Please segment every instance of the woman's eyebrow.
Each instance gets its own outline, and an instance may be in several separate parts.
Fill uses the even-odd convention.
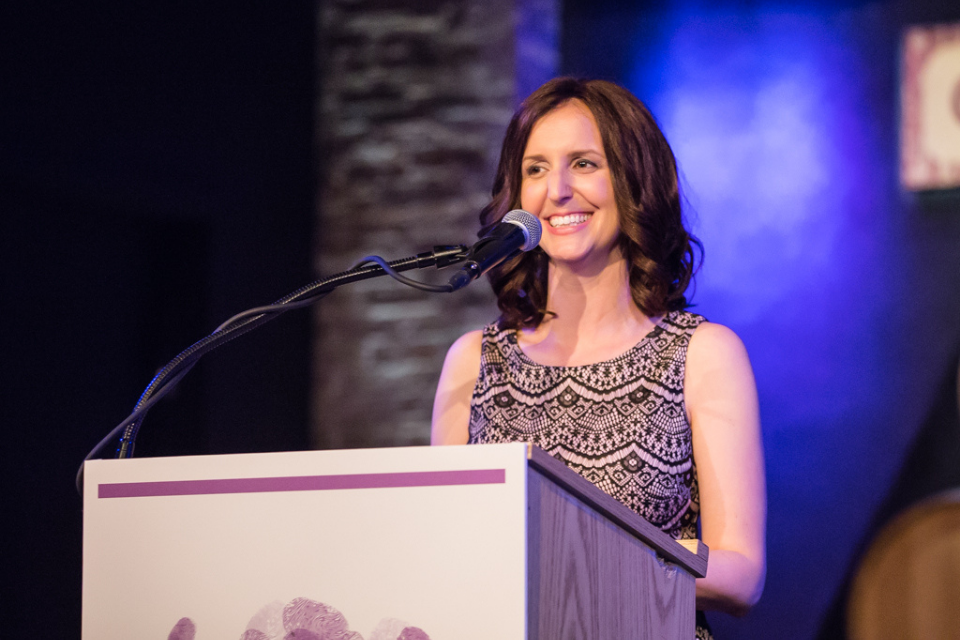
[[[581,150],[574,150],[568,155],[575,156],[590,155],[590,154],[602,156],[604,155],[600,150],[593,148],[589,148]]]
[[[600,150],[593,148],[587,148],[580,150],[573,150],[566,154],[567,157],[571,157],[587,155],[597,155],[602,157],[605,155]],[[540,153],[523,156],[522,161],[536,160],[537,161],[546,161],[546,157]]]

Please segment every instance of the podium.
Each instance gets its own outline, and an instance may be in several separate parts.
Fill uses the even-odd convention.
[[[695,634],[695,578],[706,574],[707,548],[696,540],[680,544],[547,454],[525,443],[494,445],[325,451],[89,461],[85,468],[82,633],[83,640],[139,639],[184,640],[301,638],[358,640],[579,639],[692,639]]]

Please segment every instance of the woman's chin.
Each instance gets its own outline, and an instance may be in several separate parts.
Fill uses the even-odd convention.
[[[559,266],[562,265],[578,271],[593,266],[603,267],[621,258],[615,242],[607,246],[597,246],[592,243],[571,242],[551,242],[547,243],[541,242],[541,247],[550,258],[551,262]]]
[[[557,268],[583,275],[594,275],[605,269],[610,263],[610,251],[604,252],[585,251],[583,252],[559,252],[555,255],[550,255],[551,263]]]

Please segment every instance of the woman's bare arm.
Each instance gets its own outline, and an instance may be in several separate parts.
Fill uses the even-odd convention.
[[[766,573],[765,542],[766,510],[766,494],[763,455],[755,381],[746,351],[740,339],[727,327],[705,322],[694,333],[688,349],[685,379],[685,401],[693,432],[693,446],[698,475],[701,504],[701,534],[710,551],[707,576],[696,581],[697,608],[719,610],[743,616],[762,594]]]
[[[474,331],[464,335],[455,342],[448,351],[441,374],[434,402],[431,435],[431,445],[453,444],[466,444],[468,440],[468,428],[472,393],[478,377],[480,365],[482,332]]]

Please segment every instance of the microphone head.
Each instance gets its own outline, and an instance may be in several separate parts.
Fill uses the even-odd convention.
[[[542,229],[541,224],[537,217],[521,209],[516,209],[509,212],[503,217],[502,222],[509,223],[519,226],[523,230],[525,241],[521,249],[525,252],[537,247],[541,239]]]

